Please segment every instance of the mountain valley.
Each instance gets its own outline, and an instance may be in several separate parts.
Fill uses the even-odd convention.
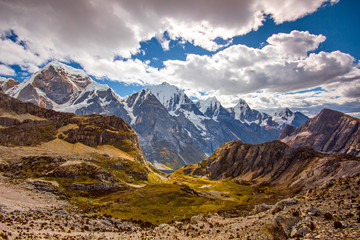
[[[238,140],[224,144],[205,160],[194,165],[188,165],[167,176],[159,171],[147,160],[140,147],[141,143],[133,129],[120,117],[101,115],[78,115],[41,108],[30,103],[24,103],[0,92],[0,192],[11,192],[0,197],[0,236],[5,239],[27,238],[44,239],[52,238],[65,239],[82,239],[86,238],[101,239],[195,239],[204,237],[218,239],[230,238],[247,239],[286,239],[290,237],[300,237],[314,238],[321,235],[325,239],[342,236],[358,238],[360,200],[359,196],[360,158],[344,154],[355,152],[321,153],[301,144],[294,148],[278,140],[252,145]],[[124,109],[132,109],[132,123],[150,139],[155,128],[159,136],[164,131],[170,133],[162,137],[171,139],[174,135],[171,129],[179,123],[172,118],[168,111],[149,90],[144,90],[126,99]],[[347,139],[354,144],[352,134],[355,119],[336,114],[345,123],[332,141]],[[174,112],[180,116],[186,116],[185,107]],[[222,118],[227,113],[220,109],[217,118]],[[299,127],[309,126],[312,120]],[[188,101],[189,109],[194,106]],[[191,138],[187,144],[192,146]],[[15,201],[21,195],[26,196]],[[340,122],[333,117],[333,122]],[[160,116],[154,120],[153,115]],[[351,150],[358,146],[353,144]]]

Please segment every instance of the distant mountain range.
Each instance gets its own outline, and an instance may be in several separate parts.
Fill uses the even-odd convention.
[[[303,187],[320,185],[327,181],[347,177],[352,177],[358,175],[360,171],[360,120],[342,113],[328,109],[324,109],[316,116],[299,127],[294,127],[287,125],[278,140],[254,145],[236,141],[226,143],[219,148],[209,157],[205,160],[195,165],[188,165],[179,170],[186,175],[206,177],[211,179],[218,180],[231,178],[243,183],[260,185],[293,186],[297,185]]]
[[[271,141],[278,138],[280,134],[287,124],[296,127],[306,122],[309,118],[300,112],[293,112],[287,109],[272,116],[250,108],[244,100],[240,100],[233,108],[225,109],[216,98],[211,98],[194,102],[180,89],[167,83],[148,87],[125,98],[121,98],[108,86],[94,81],[82,70],[55,61],[48,64],[42,69],[20,84],[10,80],[0,83],[0,87],[9,95],[25,102],[31,102],[38,106],[63,112],[72,112],[80,115],[93,114],[115,115],[124,119],[128,124],[132,126],[138,135],[141,147],[147,159],[159,169],[177,169],[186,164],[197,163],[213,153],[213,151],[226,142],[237,140],[253,144]]]

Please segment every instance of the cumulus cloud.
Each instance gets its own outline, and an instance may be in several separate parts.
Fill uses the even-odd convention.
[[[10,76],[15,75],[15,71],[11,68],[5,65],[1,64],[0,65],[0,75]]]
[[[269,44],[262,49],[268,54],[280,54],[289,58],[302,58],[307,57],[307,52],[315,50],[319,47],[319,44],[325,41],[326,37],[322,35],[315,35],[311,34],[307,31],[293,31],[289,34],[283,33],[275,34],[268,38],[267,41]]]
[[[313,12],[328,0],[309,0],[305,1],[287,0],[287,4],[282,4],[283,1],[273,0],[228,0],[224,1],[210,0],[186,0],[182,1],[174,0],[163,1],[159,0],[140,0],[136,1],[118,0],[97,1],[79,0],[75,1],[69,0],[37,0],[33,1],[21,0],[0,0],[0,32],[12,30],[27,44],[27,50],[47,59],[55,58],[76,60],[89,55],[90,57],[111,59],[115,56],[129,57],[133,53],[139,50],[139,42],[161,34],[167,31],[171,40],[180,38],[209,50],[215,50],[222,46],[213,41],[219,37],[225,39],[238,35],[245,34],[262,26],[266,14],[270,14],[278,22],[293,20]],[[165,40],[163,45],[166,49],[168,44]],[[35,60],[33,64],[39,64]]]
[[[269,44],[261,49],[253,48],[242,45],[234,45],[211,56],[189,55],[185,61],[174,60],[165,62],[165,68],[161,70],[162,76],[169,76],[168,81],[176,85],[184,87],[191,96],[202,98],[216,96],[227,107],[233,106],[239,98],[244,98],[256,109],[272,109],[276,110],[282,107],[290,107],[296,110],[307,110],[309,115],[314,115],[325,105],[340,110],[341,106],[346,106],[347,111],[357,112],[354,110],[359,106],[360,70],[352,56],[339,51],[314,53],[308,54],[309,50],[314,52],[325,39],[323,35],[314,35],[307,32],[293,31],[289,33],[275,34],[268,39]],[[322,90],[310,90],[320,86]],[[205,91],[207,95],[200,95],[200,91]]]
[[[290,34],[275,34],[268,39],[269,44],[261,49],[252,48],[242,45],[234,45],[212,56],[188,55],[186,61],[173,60],[164,62],[166,68],[160,71],[172,77],[170,81],[177,85],[187,87],[193,89],[210,91],[215,90],[222,95],[244,94],[262,90],[281,93],[315,87],[322,84],[337,82],[352,81],[360,78],[360,70],[355,66],[353,57],[340,51],[313,53],[307,55],[308,51],[315,50],[326,38],[321,35],[314,35],[307,32],[292,31]]]
[[[39,69],[37,66],[42,64],[47,60],[44,58],[42,58],[32,52],[21,45],[8,39],[0,39],[0,62],[7,65],[18,65],[24,69],[24,70],[28,70],[31,72],[35,71]]]
[[[102,78],[126,83],[129,84],[137,84],[142,85],[157,84],[165,81],[169,76],[163,73],[159,72],[157,68],[150,67],[146,62],[142,62],[137,59],[134,60],[130,59],[125,61],[123,60],[114,60],[85,58],[80,60],[84,69],[88,74],[100,79]]]
[[[264,9],[265,14],[270,14],[276,23],[278,24],[282,23],[286,21],[293,21],[308,14],[308,13],[313,12],[321,6],[325,1],[319,0],[313,0],[291,1],[287,1],[285,2],[281,0],[268,1],[264,0],[265,1],[258,1],[259,8]],[[333,4],[337,3],[340,0],[331,0],[330,3]]]

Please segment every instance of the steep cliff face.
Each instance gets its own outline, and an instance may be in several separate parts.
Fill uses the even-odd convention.
[[[125,104],[127,110],[130,114],[131,118],[131,124],[140,137],[140,143],[141,147],[145,153],[147,159],[155,164],[159,169],[166,169],[165,165],[173,169],[177,169],[186,164],[196,163],[205,158],[204,153],[199,150],[199,145],[202,144],[189,137],[188,133],[179,123],[167,110],[149,90],[144,90],[133,94],[126,99]]]
[[[293,127],[287,126],[282,133],[279,138],[282,142],[294,147],[305,146],[309,146],[321,152],[336,153],[344,153],[356,156],[360,156],[360,120],[358,119],[336,111],[328,109],[324,109],[315,117],[301,126],[295,128]]]
[[[352,176],[360,173],[360,159],[344,155],[328,155],[319,153],[308,147],[293,148],[277,140],[257,145],[246,144],[240,141],[229,142],[223,145],[215,151],[213,155],[196,165],[186,166],[180,170],[185,174],[196,176],[205,176],[211,179],[218,180],[231,178],[258,185],[272,185],[287,186],[296,184],[304,186],[309,182],[319,184],[330,179],[343,177],[341,175]]]

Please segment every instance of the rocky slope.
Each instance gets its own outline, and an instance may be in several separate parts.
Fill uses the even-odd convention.
[[[307,147],[293,148],[277,140],[276,141],[254,145],[246,144],[240,141],[230,142],[225,144],[215,151],[213,155],[196,165],[186,166],[179,170],[187,175],[208,177],[210,179],[219,180],[229,178],[255,185],[269,185],[286,187],[295,186],[306,187],[310,184],[313,186],[320,185],[326,181],[347,176],[354,176],[360,173],[360,159],[346,155],[329,155],[319,153]]]
[[[114,116],[94,115],[79,116],[71,113],[63,113],[38,107],[30,103],[23,103],[0,92],[0,137],[1,167],[7,177],[25,179],[38,179],[51,181],[42,183],[57,192],[57,187],[50,186],[59,186],[59,191],[72,189],[77,190],[116,189],[125,184],[138,181],[148,181],[148,175],[153,173],[152,167],[146,160],[141,150],[136,133],[123,119]]]
[[[283,142],[294,147],[305,146],[309,146],[318,151],[332,153],[344,153],[356,156],[360,156],[360,120],[358,119],[336,111],[328,109],[324,109],[319,114],[309,121],[302,125],[296,128],[289,126],[286,127],[279,138]]]

